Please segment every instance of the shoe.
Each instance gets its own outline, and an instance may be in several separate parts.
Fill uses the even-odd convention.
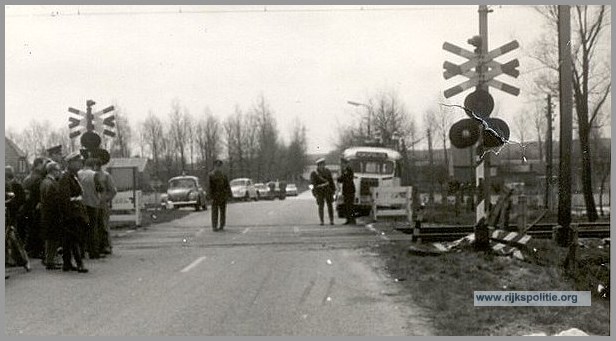
[[[80,273],[87,273],[89,270],[86,268],[82,266],[81,266],[77,268],[77,272]]]
[[[108,249],[104,250],[100,253],[103,255],[111,255],[112,253],[112,251],[110,250],[106,250]]]
[[[347,221],[342,224],[343,225],[349,225],[350,223],[351,222]]]
[[[77,271],[78,269],[78,268],[72,265],[71,265],[67,267],[62,266],[62,271],[66,272],[73,271]]]
[[[334,222],[332,221],[331,220],[330,225],[334,225]]]
[[[91,255],[90,254],[89,259],[99,259],[101,258],[100,255]]]
[[[28,262],[25,262],[27,263],[23,265],[23,266],[26,271],[27,272],[31,271],[31,268],[29,260]]]
[[[319,224],[322,226],[325,224],[322,222]]]
[[[46,270],[57,270],[61,269],[61,267],[57,265],[53,264],[54,265],[46,265]]]

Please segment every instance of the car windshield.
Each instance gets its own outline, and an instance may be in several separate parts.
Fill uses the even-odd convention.
[[[255,184],[255,188],[258,189],[267,189],[267,187],[263,184]]]
[[[248,180],[244,179],[235,179],[230,182],[230,186],[246,186],[248,182]]]
[[[173,179],[169,181],[169,188],[192,188],[196,187],[195,181],[192,179]]]
[[[294,184],[289,184],[288,183],[287,188],[294,189],[296,188],[296,185]]]

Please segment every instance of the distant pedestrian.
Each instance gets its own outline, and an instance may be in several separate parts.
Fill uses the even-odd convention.
[[[60,202],[60,190],[58,181],[62,173],[61,166],[57,163],[52,161],[46,164],[46,177],[41,181],[40,189],[41,235],[45,242],[45,255],[44,264],[48,270],[53,270],[61,268],[55,262],[58,247],[62,244],[63,229],[62,212]]]
[[[100,163],[99,159],[91,157],[85,160],[84,168],[77,172],[78,178],[83,190],[82,195],[82,202],[86,209],[89,220],[89,227],[86,232],[85,239],[85,249],[90,259],[96,259],[100,258],[100,245],[102,225],[101,204],[101,198],[102,186],[98,178],[97,172],[94,170]]]
[[[41,196],[40,192],[41,184],[46,174],[45,168],[50,159],[39,157],[34,159],[31,172],[23,181],[23,185],[26,195],[24,207],[24,213],[22,217],[26,238],[25,242],[27,251],[31,258],[35,258],[44,259],[45,242],[42,235],[41,222],[41,217],[40,204]]]
[[[83,254],[81,248],[83,244],[85,232],[89,227],[88,224],[89,219],[85,207],[82,202],[83,190],[78,179],[78,172],[83,166],[83,160],[79,152],[73,152],[65,157],[65,161],[67,165],[67,170],[61,177],[59,181],[60,193],[59,203],[62,215],[63,239],[62,243],[63,253],[63,263],[64,270],[76,270],[82,273],[88,272],[83,263]],[[76,269],[72,264],[72,258],[74,258],[77,266]]]
[[[346,220],[344,224],[346,225],[351,224],[355,224],[354,199],[356,191],[354,181],[354,173],[352,168],[348,160],[342,157],[341,162],[341,174],[339,178],[338,177],[338,182],[342,184],[343,206],[344,213]]]
[[[97,173],[102,190],[100,193],[100,215],[102,220],[100,226],[102,226],[100,244],[100,251],[103,255],[112,253],[111,234],[110,235],[109,221],[111,210],[111,203],[117,192],[114,180],[110,173],[102,169],[101,165],[99,162],[94,169]]]
[[[217,159],[214,163],[214,167],[213,171],[209,173],[209,189],[208,194],[212,200],[211,218],[212,228],[214,231],[223,230],[226,223],[226,208],[227,202],[232,196],[231,188],[227,176],[222,171],[223,162]]]
[[[326,167],[324,158],[321,158],[316,161],[317,169],[310,174],[311,182],[313,187],[312,191],[317,201],[319,218],[320,220],[320,225],[324,225],[324,204],[327,204],[329,220],[330,220],[330,225],[334,225],[333,204],[333,197],[335,190],[335,185],[332,176],[331,171]]]

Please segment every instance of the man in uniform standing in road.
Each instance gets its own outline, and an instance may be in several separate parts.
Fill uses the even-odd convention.
[[[346,217],[345,225],[352,224],[356,223],[353,209],[355,193],[356,189],[353,181],[354,177],[354,173],[352,168],[350,164],[347,159],[341,157],[341,174],[339,178],[338,177],[338,182],[342,184],[342,190],[344,209],[345,219]]]
[[[317,169],[311,173],[311,181],[313,188],[313,193],[316,198],[318,207],[318,212],[320,221],[320,225],[324,225],[324,204],[327,203],[328,213],[330,225],[334,225],[333,206],[333,195],[335,190],[335,186],[331,172],[325,165],[325,158],[321,158],[316,161]]]
[[[212,200],[211,219],[213,231],[223,230],[226,223],[226,207],[227,201],[232,195],[230,185],[227,177],[221,170],[223,162],[220,160],[214,160],[214,169],[209,175],[209,189],[208,194]],[[218,225],[219,221],[220,217],[220,225]]]
[[[83,191],[82,196],[82,202],[86,209],[89,220],[89,228],[86,234],[85,247],[90,259],[96,259],[100,258],[100,250],[101,226],[102,220],[100,207],[101,203],[100,193],[102,192],[102,187],[98,180],[97,172],[94,170],[100,162],[99,159],[90,157],[85,162],[85,167],[78,171],[77,175]]]
[[[88,226],[88,216],[85,207],[82,202],[83,190],[78,179],[78,171],[83,167],[83,159],[78,150],[66,156],[67,170],[61,177],[59,181],[59,201],[62,217],[63,239],[62,237],[63,259],[64,269],[69,270],[76,270],[82,274],[89,271],[84,267],[81,248],[87,229],[92,228]],[[73,268],[72,261],[73,256],[78,267]]]
[[[117,192],[113,178],[110,173],[102,169],[101,162],[98,162],[94,169],[96,171],[102,190],[100,193],[100,218],[101,220],[100,225],[102,229],[100,236],[100,251],[103,255],[112,253],[112,248],[110,231],[109,226],[109,221],[111,210],[111,203]]]

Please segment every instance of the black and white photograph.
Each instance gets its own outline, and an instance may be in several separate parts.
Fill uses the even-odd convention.
[[[610,274],[611,144],[611,4],[409,4],[358,4],[98,5],[4,5],[4,85],[5,240],[4,327],[8,336],[611,336]]]

